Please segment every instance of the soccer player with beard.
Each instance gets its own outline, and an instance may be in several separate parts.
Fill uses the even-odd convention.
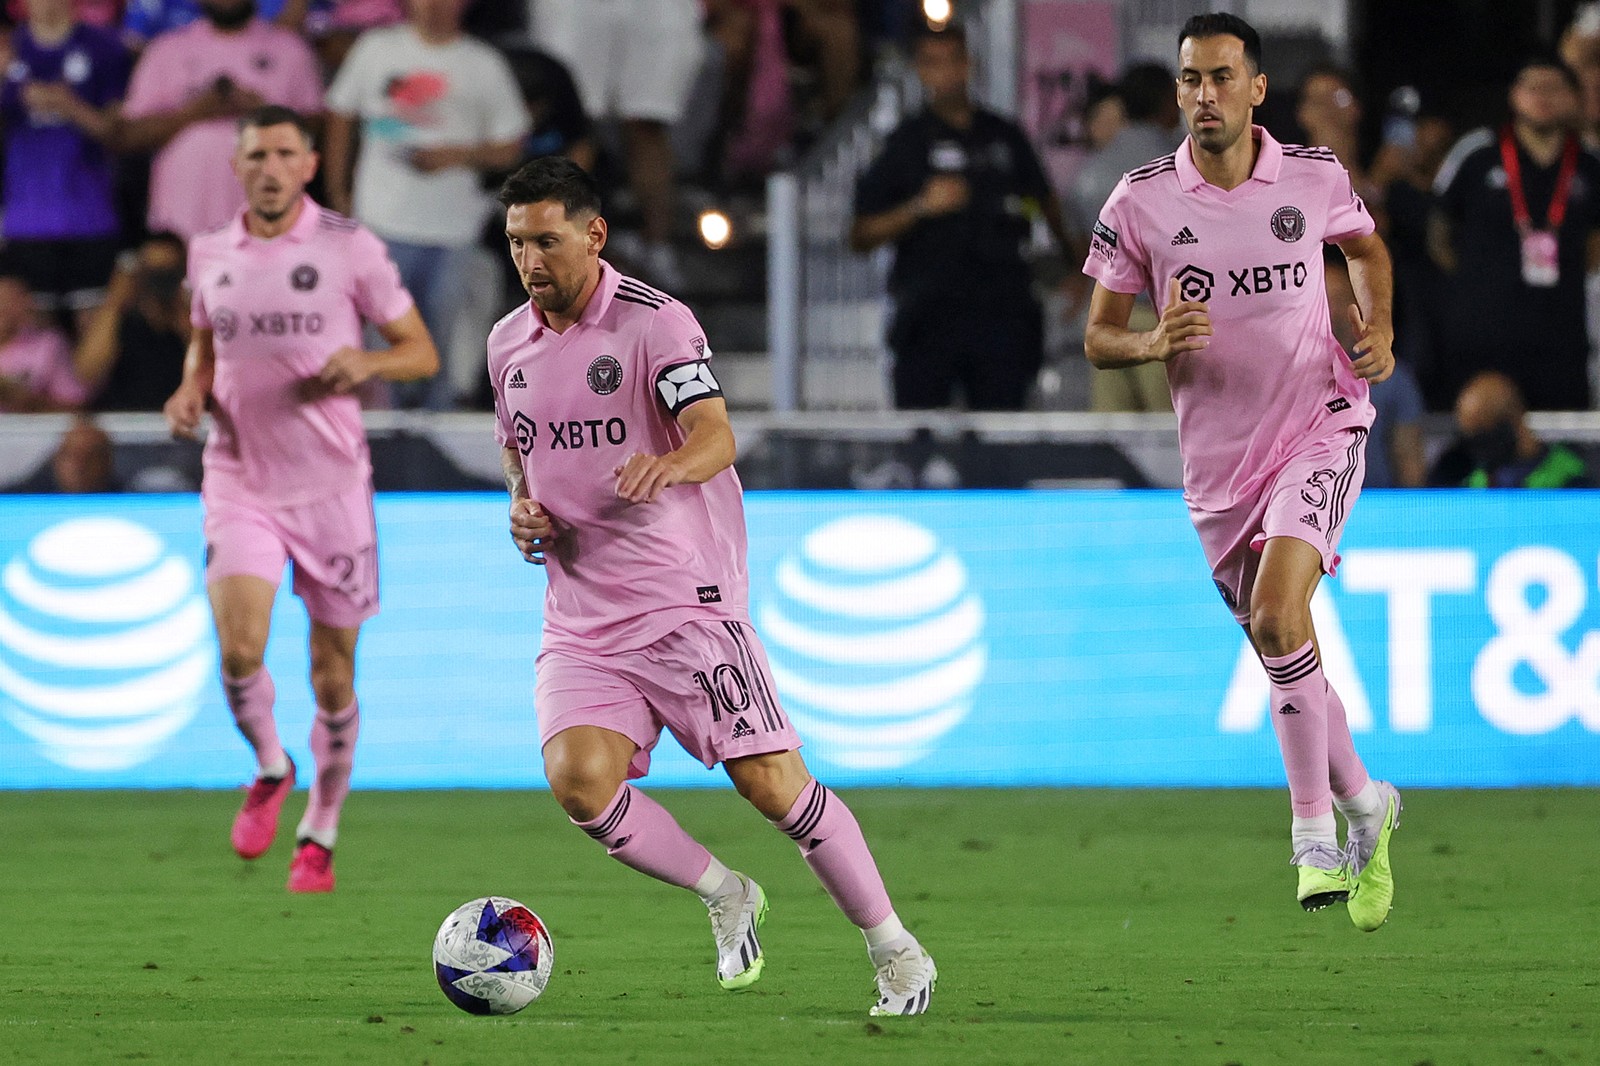
[[[412,380],[436,372],[438,352],[381,241],[356,223],[317,205],[304,193],[318,162],[303,118],[283,107],[264,107],[241,120],[233,165],[249,206],[228,225],[193,240],[188,263],[194,328],[180,386],[164,407],[174,434],[192,438],[207,408],[214,417],[203,455],[207,585],[220,646],[225,693],[239,729],[254,750],[259,772],[233,825],[232,844],[241,858],[254,859],[271,847],[281,806],[295,784],[295,766],[282,747],[274,719],[275,686],[263,662],[273,605],[286,560],[293,561],[294,587],[310,615],[310,677],[317,710],[309,741],[317,767],[305,815],[299,824],[288,886],[295,893],[333,890],[332,856],[361,719],[354,689],[354,656],[361,624],[378,612],[378,570],[369,455],[356,390],[369,379]],[[363,320],[374,325],[392,347],[374,352],[361,348]]]
[[[608,233],[594,180],[567,159],[550,156],[524,165],[501,189],[510,253],[531,299],[497,324],[488,341],[488,362],[510,502],[511,536],[527,561],[547,567],[543,638],[536,664],[536,702],[546,772],[553,794],[573,822],[634,870],[696,893],[708,907],[717,944],[717,979],[729,991],[751,986],[766,964],[757,933],[768,906],[760,885],[724,865],[629,779],[644,776],[663,727],[708,768],[721,761],[740,794],[792,840],[836,904],[864,934],[880,992],[873,1015],[912,1015],[927,1010],[937,974],[933,961],[898,919],[859,826],[845,802],[812,777],[799,753],[800,740],[778,703],[764,651],[749,622],[743,489],[732,467],[736,446],[703,331],[684,304],[617,271],[599,258]]]
[[[1394,786],[1371,779],[1355,751],[1341,701],[1325,679],[1312,626],[1311,599],[1322,574],[1336,571],[1339,538],[1362,483],[1366,437],[1373,418],[1368,382],[1383,381],[1392,372],[1391,267],[1387,252],[1346,171],[1328,149],[1283,145],[1251,120],[1266,93],[1258,34],[1236,15],[1214,14],[1192,17],[1180,33],[1177,94],[1190,134],[1177,151],[1126,173],[1100,213],[1085,271],[1096,280],[1084,347],[1097,369],[1164,362],[1179,422],[1185,498],[1219,591],[1252,642],[1270,678],[1274,726],[1286,768],[1292,808],[1291,840],[1299,903],[1308,911],[1346,900],[1353,923],[1370,932],[1386,921],[1394,893],[1387,848],[1402,807]],[[1348,308],[1358,340],[1348,356],[1332,334],[1323,280],[1323,243],[1336,244],[1346,256],[1357,304]],[[1164,308],[1153,331],[1127,329],[1138,292],[1146,292]],[[1348,821],[1348,846],[1338,846],[1335,806]]]

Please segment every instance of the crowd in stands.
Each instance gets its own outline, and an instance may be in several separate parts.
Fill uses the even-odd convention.
[[[177,382],[189,330],[184,268],[186,240],[229,221],[243,200],[230,166],[237,116],[268,102],[313,115],[324,163],[312,196],[383,236],[440,347],[444,366],[433,380],[373,397],[374,405],[445,410],[474,406],[482,395],[482,343],[491,323],[522,298],[491,211],[490,192],[524,159],[563,153],[602,177],[613,223],[608,259],[669,291],[694,293],[678,250],[690,227],[680,186],[750,189],[844,110],[882,50],[906,46],[912,0],[71,0],[6,0],[0,7],[0,135],[4,180],[0,222],[0,412],[155,411]],[[1584,4],[1549,55],[1530,58],[1509,86],[1502,116],[1450,114],[1443,101],[1398,94],[1376,149],[1362,146],[1362,113],[1373,106],[1349,71],[1316,65],[1298,81],[1279,139],[1332,148],[1378,220],[1396,263],[1397,372],[1377,390],[1371,484],[1423,485],[1429,476],[1418,427],[1426,413],[1456,410],[1469,382],[1504,379],[1516,410],[1592,409],[1592,340],[1600,313],[1600,4]],[[1114,183],[1129,169],[1174,149],[1183,139],[1168,66],[1141,60],[1093,92],[1083,119],[1090,150],[1070,188],[1054,190],[1067,229],[1086,233]],[[1095,374],[1090,405],[1097,410],[1170,410],[1161,367]],[[1351,302],[1341,258],[1334,248],[1326,271],[1332,307]]]
[[[265,103],[285,105],[313,118],[324,162],[312,196],[383,236],[446,359],[433,381],[374,399],[374,403],[442,410],[470,405],[480,393],[483,339],[494,321],[524,296],[510,273],[490,208],[498,181],[530,157],[563,153],[601,176],[611,194],[612,258],[629,271],[677,292],[692,287],[673,248],[690,230],[677,192],[681,180],[718,191],[753,186],[840,111],[859,86],[869,51],[901,21],[907,0],[248,0],[6,0],[0,7],[0,148],[5,162],[0,231],[0,411],[157,410],[178,374],[188,330],[183,291],[185,242],[230,220],[244,202],[230,166],[238,117]]]

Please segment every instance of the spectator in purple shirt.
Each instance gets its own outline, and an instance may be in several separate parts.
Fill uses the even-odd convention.
[[[0,90],[0,119],[5,126],[4,233],[10,259],[29,285],[41,310],[51,313],[70,312],[80,332],[102,300],[115,262],[121,226],[113,200],[113,160],[104,143],[112,130],[129,77],[130,57],[113,33],[75,21],[71,0],[27,0],[29,19],[13,34],[13,55]]]

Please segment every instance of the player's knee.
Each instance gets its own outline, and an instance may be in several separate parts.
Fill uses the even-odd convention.
[[[323,656],[313,655],[310,680],[317,706],[331,710],[338,710],[347,707],[354,698],[353,682],[354,678],[353,662],[340,656],[332,655]]]
[[[764,761],[751,760],[742,762],[737,772],[729,774],[739,794],[769,820],[779,821],[788,814],[798,796],[810,779],[810,775],[798,761]]]
[[[1310,620],[1305,605],[1270,597],[1253,599],[1251,611],[1251,632],[1261,653],[1270,656],[1286,655],[1303,646],[1310,637]]]
[[[264,648],[257,643],[249,641],[231,640],[224,643],[220,649],[220,659],[224,676],[233,681],[245,680],[255,674],[263,666]]]
[[[354,699],[353,678],[348,671],[329,670],[320,672],[314,670],[311,679],[313,691],[317,706],[332,711],[340,710],[349,706]]]
[[[571,819],[581,822],[591,821],[601,815],[614,797],[623,780],[603,753],[563,750],[555,752],[546,751],[545,770],[552,794]]]

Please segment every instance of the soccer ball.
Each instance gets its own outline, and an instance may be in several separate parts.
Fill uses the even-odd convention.
[[[525,905],[508,898],[491,896],[476,899],[455,909],[444,921],[435,937],[433,949],[434,971],[440,987],[453,1004],[470,1013],[503,1015],[517,1012],[541,996],[552,972],[554,956],[553,940],[541,919]]]

